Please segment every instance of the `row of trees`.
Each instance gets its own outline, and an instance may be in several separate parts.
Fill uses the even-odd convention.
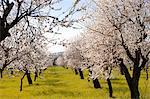
[[[140,94],[139,89],[138,89],[141,72],[145,67],[149,60],[150,52],[150,41],[149,20],[148,22],[149,17],[149,13],[150,1],[148,0],[110,0],[104,0],[93,0],[96,6],[94,10],[94,12],[93,16],[91,20],[88,20],[89,24],[87,25],[86,26],[87,30],[82,34],[80,38],[70,43],[67,47],[67,49],[64,55],[64,61],[65,59],[67,65],[72,67],[73,68],[82,68],[82,70],[86,68],[92,68],[92,73],[91,77],[94,79],[99,78],[97,77],[102,76],[107,80],[109,88],[110,96],[111,98],[112,96],[112,89],[110,80],[111,70],[117,67],[121,69],[120,70],[125,77],[126,80],[131,94],[131,99],[138,99],[140,98]],[[131,73],[129,73],[129,66],[133,69]]]
[[[48,51],[48,45],[51,43],[55,43],[55,38],[49,37],[48,38],[49,34],[51,34],[56,35],[57,33],[58,28],[64,27],[68,28],[73,26],[73,24],[79,21],[84,19],[83,17],[75,18],[77,19],[73,18],[75,13],[76,14],[81,11],[85,8],[80,6],[80,0],[76,0],[69,8],[62,7],[61,2],[62,4],[63,0],[0,0],[0,54],[0,76],[2,79],[3,75],[3,71],[6,69],[10,69],[10,68],[18,71],[22,71],[24,74],[21,79],[20,91],[22,91],[22,85],[24,77],[27,76],[27,77],[29,84],[32,84],[32,80],[30,76],[30,73],[34,73],[35,76],[34,81],[38,75],[38,73],[41,73],[41,70],[47,68],[47,66],[52,66],[53,63],[51,54]]]
[[[119,67],[126,79],[131,93],[131,98],[135,99],[139,99],[140,95],[138,88],[141,71],[145,66],[149,59],[150,49],[149,36],[150,38],[149,23],[149,14],[150,0],[97,0],[92,0],[94,2],[94,6],[92,9],[91,13],[87,11],[92,17],[87,16],[91,19],[87,19],[86,31],[82,34],[80,38],[74,41],[67,46],[67,49],[64,55],[64,63],[60,63],[59,61],[62,61],[62,58],[58,58],[57,61],[58,64],[63,64],[65,63],[69,66],[75,68],[79,68],[80,75],[83,75],[82,70],[89,68],[94,84],[97,80],[99,76],[103,76],[107,80],[110,91],[110,97],[112,97],[112,89],[110,80],[111,70],[115,67]],[[73,15],[84,10],[84,6],[79,8],[78,3],[79,5],[80,0],[76,0],[70,9],[66,11],[62,10],[61,7],[55,8],[55,6],[60,4],[64,0],[0,0],[0,49],[1,53],[0,57],[1,67],[1,78],[3,71],[9,66],[11,66],[25,72],[21,79],[21,83],[26,74],[30,85],[31,83],[31,79],[29,76],[31,70],[37,75],[38,69],[42,66],[47,66],[52,63],[48,60],[50,55],[46,53],[47,49],[45,46],[53,41],[53,39],[49,39],[45,37],[46,33],[56,33],[56,27],[72,27],[74,22],[79,22],[80,20],[84,20],[85,17],[80,17],[76,19]],[[128,66],[131,66],[133,68],[132,75],[128,72]],[[58,11],[63,12],[57,16],[52,14]],[[22,87],[19,88],[22,90]]]

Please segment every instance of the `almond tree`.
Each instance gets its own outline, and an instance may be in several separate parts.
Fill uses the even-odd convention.
[[[76,22],[81,19],[72,19],[73,14],[75,14],[83,9],[84,8],[77,7],[79,3],[80,0],[75,1],[71,8],[67,11],[65,11],[62,9],[57,9],[57,7],[62,7],[60,6],[56,6],[62,3],[61,2],[64,0],[1,0],[0,3],[0,42],[5,39],[7,37],[12,40],[7,41],[9,40],[4,41],[7,45],[8,44],[7,48],[2,48],[4,53],[4,55],[2,57],[4,60],[7,60],[3,58],[8,58],[8,51],[12,52],[11,51],[10,49],[15,49],[15,53],[19,53],[17,51],[22,49],[23,46],[20,44],[24,44],[26,41],[26,44],[31,43],[30,45],[33,45],[33,41],[43,46],[44,48],[44,45],[40,44],[42,40],[43,44],[46,42],[50,42],[54,40],[53,39],[49,39],[45,36],[47,32],[48,33],[55,33],[56,35],[56,27],[70,27],[72,26],[74,22]],[[58,10],[60,12],[58,16],[53,14],[52,12],[56,12],[56,14]],[[9,65],[11,61],[7,62],[7,64],[6,61],[5,62],[6,65],[9,63]],[[36,49],[37,46],[34,46],[32,47]],[[3,66],[2,71],[4,70],[5,66]],[[18,47],[17,49],[15,48]],[[16,57],[15,60],[17,57],[16,55]],[[38,43],[37,41],[38,39]]]
[[[82,66],[83,58],[81,55],[81,51],[77,48],[78,43],[74,42],[73,42],[69,43],[69,44],[66,49],[63,56],[64,56],[64,63],[69,67],[74,69],[76,74],[77,74],[77,70],[79,72],[80,76],[81,79],[85,79],[84,78],[82,70],[85,68],[81,68],[84,66]]]
[[[94,28],[88,27],[92,30],[103,35],[103,37],[112,47],[115,53],[113,53],[116,58],[117,56],[117,62],[124,74],[131,93],[131,98],[134,99],[139,99],[140,97],[139,89],[138,89],[140,74],[141,76],[141,71],[145,66],[149,59],[150,48],[149,37],[149,22],[146,21],[149,16],[149,11],[150,1],[148,0],[114,0],[110,2],[109,0],[104,0],[106,1],[100,0],[96,0],[94,1],[97,6],[97,8],[94,15],[95,15],[95,22],[97,23],[95,27]],[[128,61],[127,63],[128,60],[131,66],[132,64],[133,69],[132,76],[129,72],[127,66]],[[112,42],[113,44],[109,43]]]
[[[61,26],[68,27],[72,25],[72,22],[76,22],[76,20],[73,20],[69,17],[71,17],[77,12],[81,11],[84,8],[76,8],[80,0],[76,0],[72,6],[72,8],[67,8],[70,10],[66,11],[63,11],[65,10],[60,8],[62,7],[58,5],[64,0],[0,0],[0,42],[3,40],[7,37],[12,36],[10,29],[12,29],[19,23],[23,21],[27,23],[29,25],[31,21],[30,20],[31,16],[33,18],[44,18],[48,21],[49,25],[53,26],[54,27],[58,25],[58,24]],[[56,12],[59,11],[59,17],[56,16],[58,15],[53,15],[54,12],[58,13]],[[50,31],[53,31],[53,28],[49,28]],[[56,6],[57,5],[59,6]]]
[[[108,42],[106,38],[105,39],[103,38],[104,36],[99,33],[98,33],[94,31],[94,32],[90,30],[87,30],[89,31],[82,34],[83,38],[82,36],[82,41],[79,43],[83,46],[79,49],[82,49],[82,54],[86,60],[87,58],[88,60],[87,62],[90,67],[91,74],[90,75],[93,80],[94,86],[96,86],[100,83],[97,83],[99,77],[101,77],[105,79],[107,81],[109,89],[109,94],[110,92],[109,96],[112,97],[112,92],[113,94],[112,87],[110,79],[111,75],[111,71],[115,64],[114,59],[115,59],[112,54],[113,53],[113,49],[111,48],[113,44]],[[94,25],[91,26],[94,28]]]
[[[49,58],[47,54],[48,53],[45,53],[47,49],[42,47],[42,45],[39,45],[42,44],[42,42],[40,42],[40,44],[38,44],[36,41],[36,45],[32,44],[27,44],[29,43],[25,42],[21,45],[24,45],[20,48],[23,48],[21,49],[22,51],[20,52],[25,53],[27,53],[20,58],[18,58],[9,65],[13,66],[16,70],[17,69],[20,71],[24,72],[24,74],[21,79],[20,90],[21,92],[22,90],[23,80],[26,75],[28,80],[29,85],[33,83],[30,75],[31,73],[35,74],[35,76],[34,80],[36,80],[37,75],[38,77],[38,72],[44,68],[45,70],[50,64]]]
[[[6,39],[2,41],[0,47],[1,45],[1,56],[0,60],[2,65],[0,70],[1,76],[2,79],[3,75],[3,71],[14,61],[21,58],[23,56],[27,54],[29,52],[25,52],[25,51],[21,49],[23,47],[18,45],[20,44],[15,43],[15,40],[13,39],[16,39],[11,37],[7,38]]]

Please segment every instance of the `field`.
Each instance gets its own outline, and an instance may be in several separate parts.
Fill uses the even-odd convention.
[[[87,77],[87,73],[84,72],[85,79],[83,80],[81,80],[79,76],[74,74],[74,73],[71,69],[67,69],[60,67],[50,67],[44,72],[43,76],[38,78],[36,82],[33,82],[33,85],[28,85],[26,77],[25,78],[23,82],[23,90],[21,93],[19,90],[20,83],[20,79],[23,74],[19,73],[17,73],[16,72],[15,77],[9,77],[6,71],[3,77],[5,78],[0,79],[0,99],[109,99],[108,94],[108,89],[106,81],[102,79],[100,79],[100,83],[102,87],[102,89],[94,89],[93,86],[92,81],[88,82],[86,78]],[[130,97],[130,95],[128,87],[126,82],[124,78],[124,76],[121,76],[117,71],[113,72],[112,79],[111,78],[113,89],[113,93],[114,99],[129,99]],[[150,91],[150,87],[149,80],[146,81],[145,78],[145,74],[143,73],[141,74],[140,85],[141,99],[150,99],[150,94],[149,96]],[[32,77],[33,79],[33,74]]]

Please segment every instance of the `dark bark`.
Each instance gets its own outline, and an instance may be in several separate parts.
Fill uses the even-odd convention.
[[[39,72],[39,77],[42,73],[42,69],[40,69]]]
[[[82,71],[81,68],[78,68],[79,73],[80,77],[80,79],[84,79],[84,76]]]
[[[30,74],[31,73],[27,71],[27,73],[26,73],[29,86],[31,83],[32,85],[32,80]]]
[[[53,66],[54,66],[58,65],[56,63],[57,58],[56,57],[53,61]]]
[[[101,88],[100,84],[97,78],[93,80],[94,88],[97,88],[95,89],[100,88]]]
[[[7,2],[6,4],[6,8],[3,9],[4,12],[2,17],[0,17],[0,42],[6,38],[6,37],[10,36],[10,33],[8,32],[10,28],[9,29],[9,24],[7,22],[7,17],[11,11],[14,5],[13,1],[12,3]],[[4,3],[4,1],[1,2]],[[3,5],[2,4],[2,6],[3,6]]]
[[[4,70],[0,69],[0,77],[3,78],[3,71]]]
[[[35,82],[38,76],[38,72],[36,71],[34,76],[34,80]]]
[[[5,64],[4,62],[2,69],[0,69],[0,77],[3,78],[3,72],[4,70],[7,66],[6,62],[7,64],[7,60],[5,60]]]
[[[138,87],[138,84],[134,85],[136,84],[132,82],[129,86],[130,87],[131,99],[140,99],[140,95]],[[137,82],[136,81],[136,83],[137,83]]]
[[[88,79],[87,77],[88,82],[90,82],[90,78],[92,74],[92,70],[90,68],[90,66],[88,70],[89,72]]]
[[[132,67],[130,65],[130,71],[132,71]]]
[[[74,72],[75,70],[75,75],[78,75],[78,71],[75,67]]]
[[[147,81],[149,77],[148,76],[148,68],[146,68],[146,79]]]
[[[10,68],[8,69],[11,75],[15,74],[14,73],[13,68]]]
[[[148,71],[148,67],[149,63],[147,63],[146,66],[145,70],[146,72],[146,80],[148,80],[149,76]]]
[[[23,84],[23,80],[26,74],[26,71],[21,79],[20,87],[20,91],[22,91],[23,87],[22,89]]]
[[[6,37],[10,36],[10,34],[7,30],[6,32],[7,29],[3,27],[0,26],[1,27],[0,34],[0,42],[6,38]],[[3,29],[2,30],[2,28],[3,28]],[[5,30],[4,31],[4,29],[5,29]]]
[[[14,73],[12,69],[10,74],[13,75]]]
[[[109,78],[108,77],[107,82],[109,90],[109,96],[112,97],[113,97],[113,91],[111,82]]]
[[[123,71],[127,82],[130,90],[131,95],[131,99],[139,99],[140,97],[140,95],[138,87],[139,84],[138,84],[140,76],[141,69],[138,67],[137,68],[134,64],[133,73],[133,77],[131,77],[127,68],[124,64],[123,61],[123,59],[120,59],[121,63],[120,62],[120,67],[121,67]]]
[[[32,11],[29,11],[32,9],[29,9],[25,10],[21,13],[20,14],[22,1],[17,0],[18,5],[17,8],[16,12],[17,14],[13,17],[15,17],[12,22],[10,22],[8,23],[7,17],[8,17],[14,6],[14,3],[9,1],[10,0],[2,0],[1,3],[2,5],[0,6],[3,6],[2,13],[3,11],[3,15],[1,16],[0,17],[0,42],[6,38],[6,37],[11,36],[9,32],[9,30],[17,24],[18,24],[19,21],[27,16],[28,16],[30,15]]]
[[[120,67],[119,66],[120,74],[123,75],[124,75],[123,69]]]

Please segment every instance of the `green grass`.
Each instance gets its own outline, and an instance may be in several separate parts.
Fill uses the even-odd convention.
[[[88,82],[86,78],[87,77],[87,73],[84,72],[85,79],[83,80],[81,80],[79,76],[74,74],[72,70],[71,69],[67,69],[60,67],[49,67],[44,73],[42,78],[38,78],[36,82],[33,82],[33,85],[28,85],[26,77],[25,78],[23,82],[23,91],[21,92],[19,92],[20,79],[23,74],[19,73],[17,73],[16,72],[15,77],[8,77],[8,73],[7,75],[5,71],[4,78],[2,79],[0,79],[0,99],[109,99],[108,94],[108,89],[106,81],[102,79],[100,81],[102,88],[103,89],[94,89],[93,86],[92,81]],[[130,95],[128,87],[126,82],[123,75],[122,77],[117,71],[113,72],[112,79],[111,78],[113,89],[113,95],[115,98],[116,99],[129,99],[130,97]],[[150,91],[150,87],[149,80],[147,82],[145,79],[145,73],[142,73],[141,76],[140,83],[140,87],[141,99],[150,99],[150,94],[149,96]],[[32,77],[33,79],[33,74]]]

